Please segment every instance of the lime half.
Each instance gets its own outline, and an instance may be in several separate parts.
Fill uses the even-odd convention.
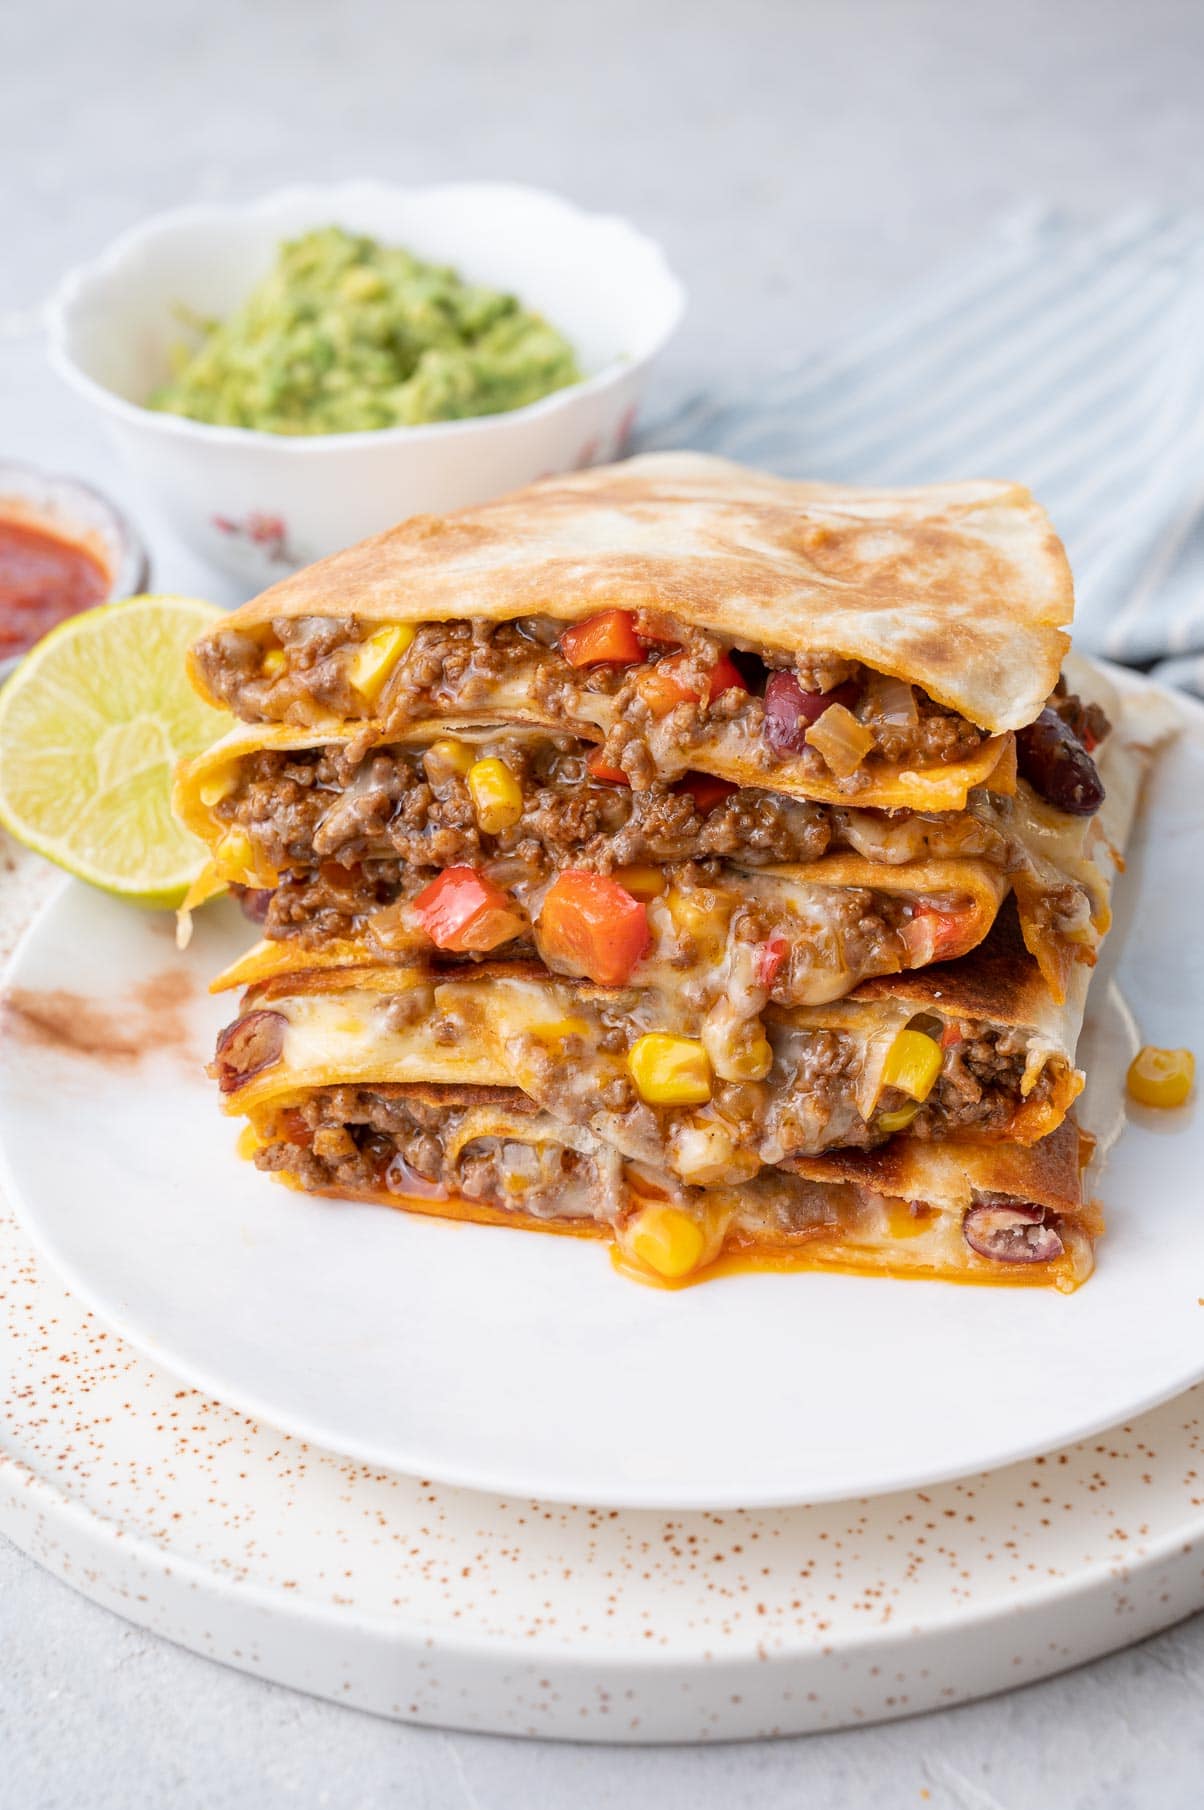
[[[223,613],[215,606],[189,598],[167,595],[130,598],[67,618],[30,651],[0,693],[0,822],[20,841],[86,882],[144,905],[177,906],[207,857],[203,844],[173,818],[170,801],[173,770],[178,759],[198,753],[229,728],[229,717],[199,700],[184,672],[186,648]]]

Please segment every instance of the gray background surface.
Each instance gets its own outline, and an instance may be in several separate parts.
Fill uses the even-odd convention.
[[[61,271],[149,211],[187,199],[249,195],[289,180],[367,174],[407,181],[498,175],[559,188],[584,204],[624,212],[662,240],[691,293],[691,313],[658,382],[662,403],[714,373],[752,375],[788,352],[836,337],[852,315],[876,308],[1018,204],[1043,199],[1101,216],[1134,200],[1204,203],[1204,9],[1197,0],[1014,0],[1004,9],[965,0],[693,0],[511,0],[251,2],[157,0],[0,1],[0,452],[94,475],[131,505],[151,532],[158,587],[231,595],[166,536],[126,486],[76,405],[43,370],[35,327],[38,304]],[[0,1542],[0,1805],[4,1810],[312,1806],[524,1810],[535,1804],[697,1810],[932,1806],[934,1810],[1187,1810],[1204,1796],[1204,1620],[1067,1677],[986,1703],[903,1724],[756,1747],[647,1751],[538,1746],[389,1725],[258,1683],[176,1650],[91,1606]]]

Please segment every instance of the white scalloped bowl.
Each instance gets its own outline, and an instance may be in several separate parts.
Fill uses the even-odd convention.
[[[658,246],[617,217],[588,214],[552,194],[516,185],[483,183],[407,189],[371,181],[289,188],[247,205],[202,205],[167,212],[122,235],[98,259],[67,274],[51,304],[50,351],[55,368],[100,414],[112,440],[181,537],[205,557],[257,586],[413,514],[467,506],[552,473],[617,458],[627,443],[650,366],[681,320],[685,296]],[[474,419],[339,435],[292,437],[206,424],[150,410],[144,400],[169,374],[169,350],[180,340],[180,306],[207,318],[229,314],[271,264],[280,241],[331,222],[455,267],[467,278],[510,291],[552,321],[575,346],[585,380],[516,411]]]

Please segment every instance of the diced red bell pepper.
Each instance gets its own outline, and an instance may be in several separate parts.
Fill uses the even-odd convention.
[[[710,774],[697,771],[690,771],[674,785],[673,790],[679,793],[685,792],[692,795],[697,809],[703,816],[707,814],[739,788],[734,783]]]
[[[904,939],[913,955],[920,957],[919,965],[948,959],[964,951],[968,932],[975,914],[972,905],[948,910],[921,902],[914,909],[911,921],[904,929]]]
[[[945,1027],[940,1040],[940,1044],[943,1049],[951,1047],[964,1040],[964,1034],[956,1023],[949,1023]]]
[[[414,910],[424,930],[438,948],[460,953],[489,951],[522,932],[524,920],[504,891],[472,867],[449,867],[414,899]]]
[[[612,766],[606,762],[600,749],[595,749],[588,757],[586,762],[587,770],[592,778],[605,783],[630,785],[629,777],[622,769]]]
[[[757,976],[758,984],[767,991],[771,989],[789,953],[789,945],[785,936],[779,933],[773,933],[757,950]]]
[[[707,702],[712,703],[720,696],[732,689],[747,691],[749,687],[728,652],[723,652],[712,669]]]
[[[687,700],[700,701],[700,692],[682,676],[688,656],[678,654],[664,657],[639,678],[639,692],[655,717],[664,716],[679,703]],[[725,692],[734,688],[748,690],[747,684],[729,655],[723,651],[710,673],[706,702],[712,703]]]
[[[546,894],[536,927],[539,950],[546,960],[563,965],[603,986],[623,986],[648,948],[650,940],[646,906],[612,878],[571,868],[562,872]]]
[[[636,634],[634,617],[630,611],[610,608],[571,626],[560,636],[559,649],[568,663],[575,668],[604,663],[630,664],[644,659],[644,649]]]
[[[680,647],[680,638],[675,633],[652,626],[646,616],[637,628],[637,634],[644,645],[657,645],[674,648]]]

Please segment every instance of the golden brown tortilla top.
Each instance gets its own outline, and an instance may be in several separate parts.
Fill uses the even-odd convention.
[[[892,491],[790,481],[695,453],[660,453],[540,482],[492,502],[439,517],[420,515],[281,581],[221,625],[250,629],[279,617],[354,615],[368,622],[552,616],[568,622],[610,607],[657,610],[740,643],[786,652],[838,654],[903,677],[984,728],[998,733],[1034,720],[1057,679],[1073,611],[1072,582],[1063,547],[1042,509],[1022,485],[980,479]]]

